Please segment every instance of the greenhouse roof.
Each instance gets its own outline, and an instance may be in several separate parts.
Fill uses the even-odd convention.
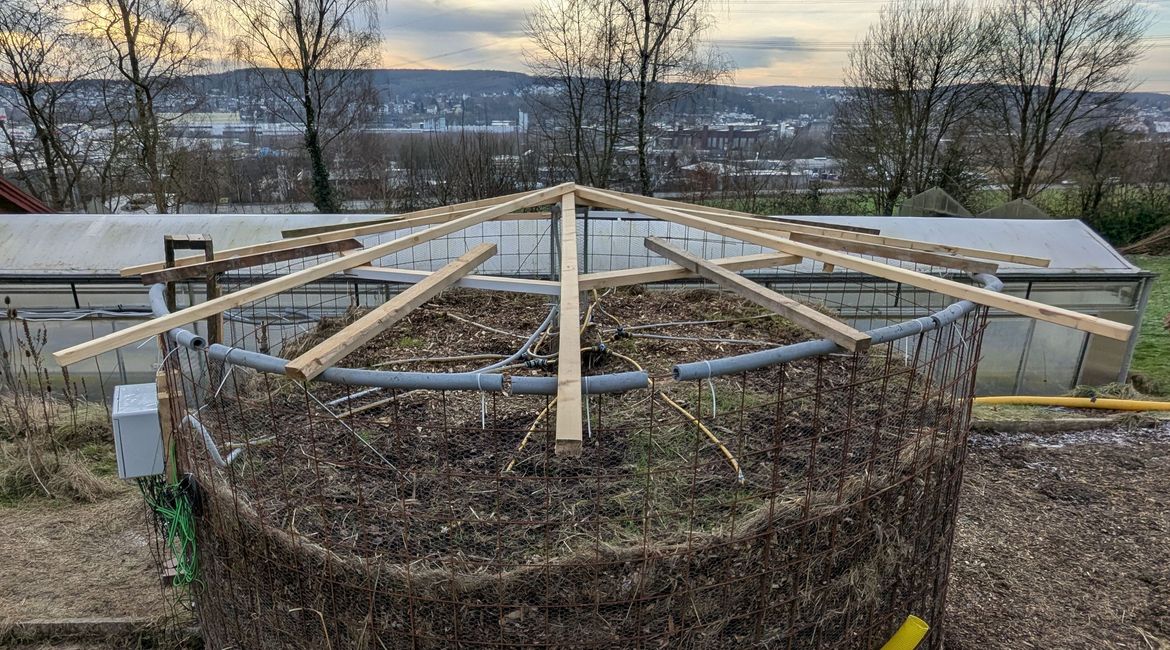
[[[1003,262],[999,262],[1002,275],[1025,273],[1038,275],[1089,274],[1133,274],[1142,272],[1082,221],[1073,219],[1065,220],[929,217],[881,217],[828,216],[808,218],[839,225],[879,227],[884,235],[993,250],[1008,251],[1051,259],[1048,269]]]
[[[314,214],[93,215],[55,214],[32,217],[24,215],[0,215],[0,277],[66,276],[74,279],[116,277],[122,267],[151,262],[161,257],[164,234],[209,233],[217,250],[280,240],[282,231],[343,223],[364,222],[376,217],[368,214],[330,215]],[[806,219],[842,225],[879,228],[884,235],[955,245],[1014,252],[1051,259],[1051,266],[1043,268],[1000,262],[1002,275],[1133,274],[1141,272],[1083,222],[1076,220],[1021,220],[980,218],[819,216]],[[593,212],[598,218],[628,216],[624,213]]]

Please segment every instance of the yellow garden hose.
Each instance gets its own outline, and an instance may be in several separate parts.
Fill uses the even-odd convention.
[[[914,615],[910,615],[890,640],[882,646],[881,650],[914,650],[919,645],[930,629],[929,625],[923,620]]]
[[[973,402],[978,405],[1012,405],[1057,406],[1075,408],[1117,410],[1122,411],[1170,411],[1170,402],[1133,400],[1108,398],[1051,397],[1041,396],[997,396],[995,397],[978,397]]]

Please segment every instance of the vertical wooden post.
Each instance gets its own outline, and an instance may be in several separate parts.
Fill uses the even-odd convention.
[[[206,322],[207,330],[207,340],[209,344],[215,344],[222,343],[222,313],[217,313],[207,318]],[[209,301],[219,297],[218,273],[209,270],[206,277],[205,288],[205,300]],[[209,262],[214,260],[214,244],[210,237],[206,236],[204,247],[205,260]]]
[[[177,454],[174,432],[175,424],[172,416],[175,411],[174,397],[165,365],[156,371],[156,386],[158,401],[158,412],[160,421],[164,459],[164,466],[168,484],[173,485],[178,482]],[[164,337],[160,336],[158,341],[162,347]]]
[[[581,453],[583,441],[580,320],[580,298],[577,250],[575,194],[569,193],[562,196],[560,209],[561,275],[559,342],[557,369],[558,387],[557,398],[555,454],[576,457]]]
[[[212,238],[206,234],[190,234],[182,236],[164,235],[165,268],[174,268],[176,261],[175,251],[179,249],[192,250],[200,250],[204,252],[205,261],[209,262],[214,260],[214,246]],[[220,343],[222,338],[222,314],[217,313],[206,319],[207,337],[209,343]],[[218,274],[209,271],[205,279],[205,301],[209,301],[219,297]],[[176,301],[176,284],[172,281],[168,281],[166,294],[168,309],[173,312],[177,310]]]
[[[167,268],[173,268],[176,262],[175,249],[175,241],[173,235],[164,235],[164,253],[165,257],[164,266]],[[176,287],[174,282],[167,282],[166,287],[166,302],[168,310],[174,313],[177,309],[176,302]]]

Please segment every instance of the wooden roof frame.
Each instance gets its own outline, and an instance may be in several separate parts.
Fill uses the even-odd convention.
[[[867,255],[977,273],[994,273],[998,262],[1047,266],[1048,260],[1030,256],[886,236],[867,228],[845,228],[804,220],[774,220],[746,213],[563,183],[553,187],[409,213],[390,219],[291,231],[292,238],[218,251],[214,269],[201,258],[182,258],[169,270],[162,261],[125,268],[122,274],[154,279],[188,278],[215,269],[233,269],[303,256],[334,252],[335,258],[54,353],[55,360],[64,366],[338,273],[369,279],[412,283],[412,287],[286,365],[286,375],[309,381],[354,349],[443,289],[454,285],[559,296],[560,332],[579,333],[581,291],[702,276],[786,316],[798,324],[851,350],[864,351],[870,341],[866,334],[738,275],[741,270],[790,265],[813,259],[828,268],[838,267],[1115,339],[1126,340],[1133,334],[1131,326],[1022,299],[863,257]],[[549,219],[551,214],[516,211],[558,204],[561,212],[552,214],[561,247],[559,282],[473,275],[469,272],[496,252],[494,244],[481,244],[437,272],[370,266],[380,258],[494,219]],[[651,237],[646,246],[670,260],[672,264],[586,274],[579,273],[576,246],[576,206],[624,210],[761,246],[773,252],[706,261]],[[580,336],[560,336],[558,354],[556,448],[557,454],[580,454],[583,434]],[[426,226],[422,229],[369,247],[354,247],[353,238]]]

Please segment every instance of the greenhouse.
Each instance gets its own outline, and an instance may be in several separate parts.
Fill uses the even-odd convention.
[[[0,293],[6,300],[5,324],[0,329],[6,372],[31,362],[20,350],[25,328],[45,332],[46,354],[140,322],[150,315],[148,288],[136,277],[122,277],[120,269],[162,258],[164,235],[205,234],[222,250],[310,232],[330,225],[370,221],[371,215],[205,215],[0,215]],[[894,237],[1015,252],[1052,260],[1047,268],[1001,261],[997,273],[1008,294],[1132,325],[1140,324],[1153,276],[1134,266],[1084,224],[1075,220],[1022,220],[927,217],[815,217],[818,221],[875,231]],[[1079,384],[1101,384],[1126,379],[1134,340],[1127,343],[991,310],[984,352],[976,383],[979,394],[1060,394]],[[595,209],[577,214],[581,273],[596,273],[623,267],[663,263],[641,245],[646,235],[679,239],[693,252],[710,258],[760,254],[760,247],[623,212]],[[862,283],[855,273],[806,261],[797,265],[745,271],[745,275],[770,286],[800,286],[799,293],[827,303],[854,306],[840,317],[861,330],[901,320],[917,289],[866,277]],[[552,224],[533,217],[483,223],[459,234],[459,244],[490,239],[498,242],[499,252],[486,262],[481,273],[542,282],[555,276],[556,250]],[[327,312],[336,301],[325,296],[353,294],[359,304],[370,304],[404,288],[418,277],[352,272],[345,279],[330,278],[299,289],[322,313],[288,309],[274,336],[291,334]],[[92,394],[109,393],[114,384],[151,379],[160,356],[153,339],[71,366],[69,374]],[[385,265],[431,272],[450,257],[448,249],[456,239],[446,238],[394,255]],[[188,281],[177,292],[178,307],[204,301],[204,284]],[[359,236],[361,244],[372,245],[399,233]],[[258,276],[281,270],[276,264],[243,272]],[[845,297],[842,292],[866,292],[867,297]],[[698,286],[698,279],[673,282]]]

